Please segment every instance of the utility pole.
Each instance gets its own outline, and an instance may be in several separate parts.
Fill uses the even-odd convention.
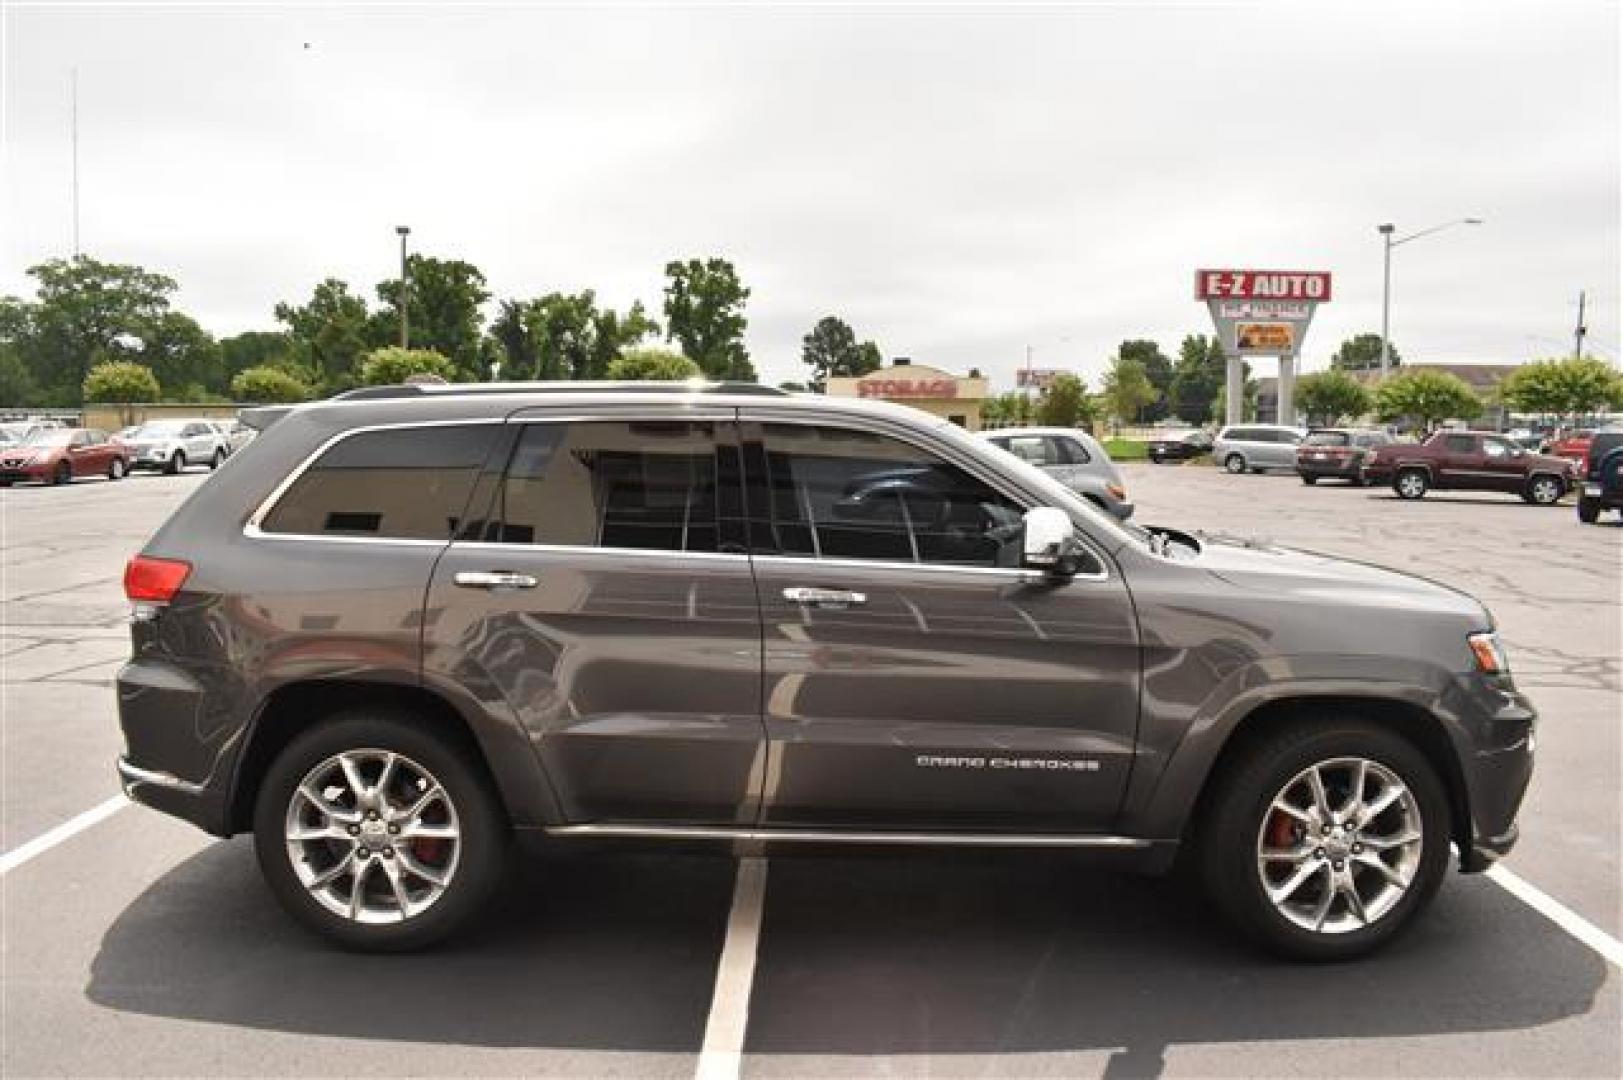
[[[1393,240],[1394,224],[1384,223],[1378,226],[1378,232],[1382,235],[1384,243],[1383,285],[1382,302],[1381,329],[1380,377],[1384,381],[1389,374],[1390,362],[1389,319],[1390,309],[1391,259]]]
[[[72,215],[72,252],[75,259],[81,254],[80,239],[80,211],[78,113],[77,68],[71,69],[71,132],[72,168],[71,193]]]
[[[1574,359],[1582,358],[1583,353],[1583,341],[1587,331],[1584,320],[1586,295],[1581,289],[1578,304],[1578,310],[1574,336]]]
[[[408,318],[409,284],[407,241],[410,231],[409,227],[404,225],[395,227],[400,239],[400,349],[409,348],[409,322]]]

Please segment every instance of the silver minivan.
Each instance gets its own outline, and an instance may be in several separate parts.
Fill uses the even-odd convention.
[[[1239,474],[1248,471],[1259,473],[1267,469],[1296,469],[1296,448],[1306,436],[1304,429],[1279,425],[1254,423],[1229,426],[1220,431],[1213,444],[1212,459],[1230,473]]]
[[[1077,429],[1060,427],[1032,427],[982,431],[980,435],[1000,448],[1044,470],[1064,485],[1121,520],[1129,519],[1134,510],[1119,472],[1102,445],[1090,435]]]

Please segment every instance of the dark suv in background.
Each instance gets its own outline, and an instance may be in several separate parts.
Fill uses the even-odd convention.
[[[1608,509],[1623,510],[1623,428],[1607,428],[1594,433],[1587,449],[1586,456],[1580,471],[1577,517],[1588,525],[1597,522],[1601,511]]]
[[[1454,845],[1463,870],[1481,870],[1516,840],[1515,814],[1531,772],[1534,712],[1513,684],[1488,611],[1465,594],[1388,570],[1288,550],[1119,523],[1040,471],[945,422],[903,407],[731,386],[571,385],[377,388],[326,402],[249,414],[262,433],[185,503],[128,565],[134,655],[116,682],[127,752],[118,767],[130,796],[223,836],[251,829],[269,887],[296,917],[352,947],[399,950],[431,942],[471,918],[494,887],[515,830],[566,840],[743,843],[771,852],[832,845],[1035,848],[1101,852],[1163,870],[1181,851],[1227,916],[1265,945],[1291,956],[1335,959],[1371,950],[1410,923],[1440,885]]]

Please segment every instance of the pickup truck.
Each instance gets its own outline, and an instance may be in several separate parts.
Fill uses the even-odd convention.
[[[1436,433],[1419,445],[1397,444],[1377,448],[1365,459],[1362,476],[1368,484],[1390,484],[1401,499],[1420,499],[1430,490],[1496,491],[1514,494],[1535,505],[1553,505],[1576,486],[1576,467],[1568,459],[1529,452],[1505,436],[1472,432],[1445,431]]]

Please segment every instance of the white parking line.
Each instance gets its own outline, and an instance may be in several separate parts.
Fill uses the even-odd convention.
[[[1623,943],[1508,869],[1501,862],[1489,868],[1485,876],[1494,881],[1518,899],[1544,916],[1567,933],[1600,955],[1614,966],[1623,968]]]
[[[134,804],[121,793],[7,852],[0,856],[0,877],[105,819],[127,806]]]
[[[698,1080],[735,1080],[740,1074],[744,1041],[760,931],[766,875],[766,859],[758,857],[745,857],[739,862],[731,908],[703,1043],[695,1075]]]

